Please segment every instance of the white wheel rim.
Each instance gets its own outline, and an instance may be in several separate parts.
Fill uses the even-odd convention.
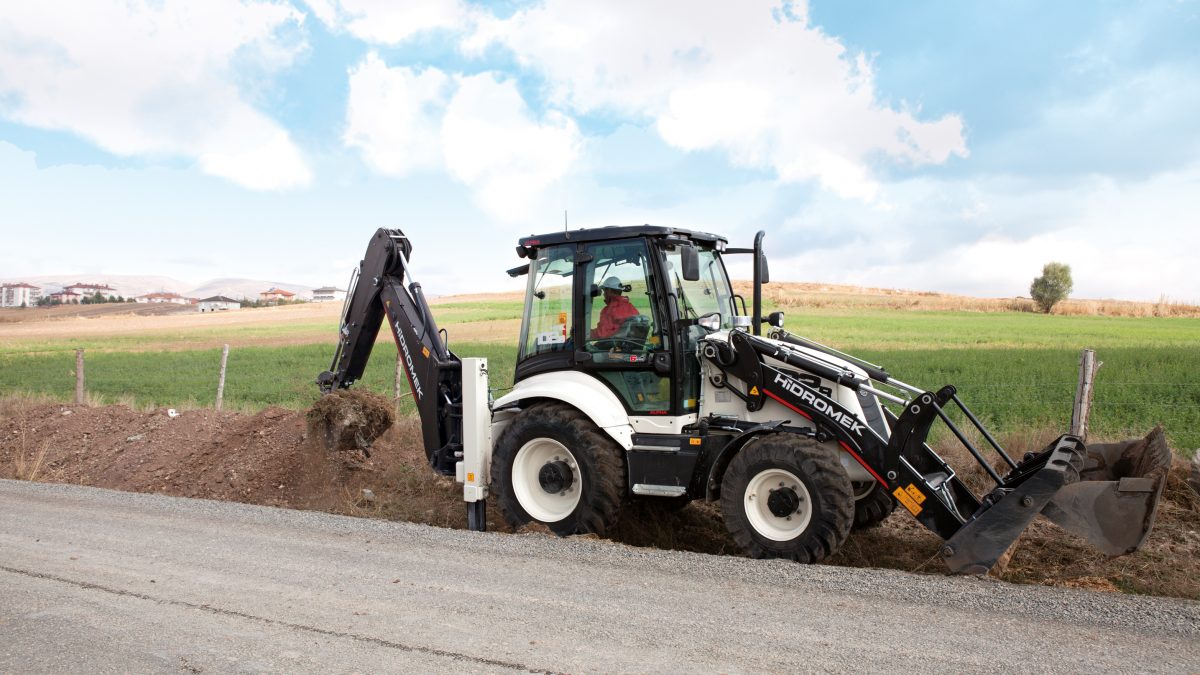
[[[548,438],[537,438],[528,442],[517,452],[512,465],[512,476],[513,492],[523,509],[535,520],[546,523],[561,521],[570,515],[579,503],[581,492],[580,472],[577,461],[569,450],[559,442]],[[561,460],[571,469],[571,485],[560,493],[547,493],[539,483],[539,473],[545,464]]]
[[[812,501],[808,490],[804,484],[795,474],[782,469],[772,468],[763,471],[754,476],[748,484],[743,497],[745,512],[751,525],[761,536],[774,541],[789,541],[799,536],[809,525],[812,515]],[[785,516],[776,516],[769,508],[768,501],[773,490],[791,488],[799,499],[797,511]]]

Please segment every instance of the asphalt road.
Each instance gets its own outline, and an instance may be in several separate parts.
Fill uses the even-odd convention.
[[[635,671],[639,672],[878,671],[1063,671],[1200,671],[1200,603],[1006,584],[973,578],[950,578],[637,549],[602,541],[530,535],[483,534],[235,504],[113,492],[88,488],[0,481],[0,672],[372,672]]]

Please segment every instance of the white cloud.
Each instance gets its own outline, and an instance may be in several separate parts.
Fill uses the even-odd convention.
[[[453,83],[449,76],[434,67],[420,71],[404,67],[390,68],[373,52],[350,71],[347,110],[347,128],[343,138],[346,145],[360,150],[368,163],[382,173],[399,177],[417,170],[437,169],[441,166],[441,139],[440,122]]]
[[[459,89],[448,107],[443,124],[443,143],[447,168],[452,175],[475,189],[482,208],[507,219],[516,219],[529,212],[544,189],[568,172],[580,149],[579,132],[573,120],[551,110],[540,120],[535,119],[511,81],[497,81],[490,73],[461,78]]]
[[[422,32],[440,29],[456,30],[464,28],[468,24],[471,13],[464,3],[454,0],[422,0],[418,2],[397,2],[393,0],[305,0],[312,11],[322,22],[334,29],[343,29],[358,38],[369,43],[384,45],[396,45]]]
[[[924,122],[910,109],[894,109],[878,101],[869,62],[863,56],[849,57],[841,43],[807,24],[805,7],[785,10],[771,0],[698,6],[693,1],[578,3],[549,0],[504,19],[481,19],[463,46],[469,55],[498,43],[513,51],[520,64],[546,76],[549,99],[554,105],[582,113],[609,113],[653,122],[665,141],[685,150],[722,149],[739,165],[773,170],[784,183],[815,180],[839,195],[872,200],[880,188],[869,167],[879,155],[913,165],[944,162],[952,155],[967,155],[961,119],[952,115]]]
[[[254,189],[275,189],[307,184],[311,176],[303,156],[283,127],[256,109],[252,102],[261,79],[292,62],[305,45],[288,31],[300,26],[304,16],[289,5],[271,2],[217,0],[195,3],[167,0],[163,2],[143,2],[25,3],[9,6],[0,20],[0,115],[27,126],[72,132],[120,156],[181,156],[196,160],[203,171]]]
[[[580,150],[580,134],[573,120],[552,111],[536,119],[511,80],[503,80],[490,73],[468,76],[451,76],[435,68],[387,67],[377,55],[371,53],[351,71],[345,143],[361,152],[366,162],[384,174],[400,177],[416,171],[443,169],[452,177],[471,188],[480,206],[496,217],[510,221],[526,216],[544,190],[569,171]]]
[[[881,197],[893,207],[886,215],[863,203],[824,195],[805,208],[768,239],[774,277],[999,297],[1028,295],[1029,284],[1047,261],[1061,261],[1072,266],[1075,288],[1073,297],[1156,300],[1163,295],[1175,301],[1200,303],[1200,275],[1195,275],[1188,257],[1175,252],[1200,250],[1200,235],[1193,214],[1200,212],[1200,194],[1190,187],[1200,183],[1200,165],[1131,183],[1093,176],[1067,186],[1047,186],[1037,178],[990,177],[972,180],[915,179],[886,186]]]

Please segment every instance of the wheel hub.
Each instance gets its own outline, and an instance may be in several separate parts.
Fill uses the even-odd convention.
[[[550,494],[557,494],[569,489],[573,481],[573,474],[569,465],[561,460],[554,460],[543,465],[538,474],[538,482],[543,491]]]
[[[749,523],[760,536],[773,541],[788,542],[802,534],[811,522],[814,512],[814,500],[805,484],[795,473],[784,467],[770,467],[760,471],[750,479],[743,494],[743,511]]]
[[[782,518],[790,515],[794,513],[798,510],[801,500],[795,491],[790,488],[785,487],[771,490],[767,502],[768,509],[774,516]]]

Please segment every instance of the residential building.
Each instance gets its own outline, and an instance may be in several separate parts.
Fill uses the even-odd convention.
[[[21,282],[0,285],[0,307],[30,307],[36,305],[41,296],[41,291],[40,287]]]
[[[64,287],[62,291],[76,293],[83,297],[91,298],[98,294],[110,300],[116,299],[119,295],[117,290],[105,284],[81,283],[76,283]]]
[[[241,302],[219,295],[199,300],[198,306],[200,313],[233,310],[241,310]]]
[[[345,301],[346,291],[338,289],[335,287],[322,287],[313,290],[313,302]]]
[[[82,300],[83,296],[78,293],[64,290],[59,292],[50,294],[49,297],[52,301],[61,304],[80,304]]]
[[[262,301],[270,303],[284,301],[289,301],[295,299],[295,293],[274,287],[259,294]]]
[[[134,298],[137,303],[147,303],[160,304],[164,303],[177,304],[191,304],[192,300],[174,293],[164,292],[154,292]]]

